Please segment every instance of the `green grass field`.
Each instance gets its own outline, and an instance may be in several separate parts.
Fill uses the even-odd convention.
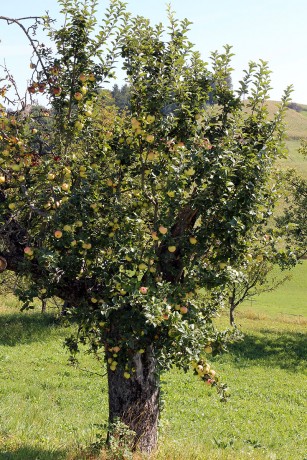
[[[231,346],[231,353],[212,359],[213,366],[230,386],[232,397],[227,404],[220,403],[215,392],[192,375],[174,370],[162,376],[162,388],[165,405],[161,420],[159,450],[154,460],[256,459],[295,460],[307,458],[306,441],[307,426],[306,413],[306,333],[307,311],[301,309],[306,321],[294,322],[291,316],[279,316],[280,310],[253,307],[254,315],[242,309],[238,313],[238,319],[245,336],[243,341]],[[79,370],[67,365],[68,355],[62,344],[64,339],[72,331],[59,325],[53,314],[42,315],[38,312],[21,313],[14,305],[14,298],[1,302],[0,319],[0,460],[63,460],[99,458],[89,455],[87,448],[95,441],[97,433],[105,435],[105,429],[100,426],[107,421],[107,391],[104,370],[92,357],[82,353]],[[219,322],[227,324],[227,317],[223,315]],[[289,299],[292,295],[289,286],[286,291]],[[297,275],[294,287],[299,285]]]
[[[302,263],[297,265],[294,269],[285,271],[276,270],[274,276],[278,274],[281,278],[289,274],[290,279],[288,280],[277,289],[271,292],[267,292],[254,297],[252,300],[246,301],[237,309],[245,311],[251,309],[256,313],[264,315],[263,314],[276,317],[281,316],[285,316],[291,319],[299,321],[300,316],[307,316],[307,260],[303,260]]]

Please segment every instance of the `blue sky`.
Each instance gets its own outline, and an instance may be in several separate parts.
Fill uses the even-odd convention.
[[[241,78],[243,69],[247,68],[248,61],[262,59],[268,61],[272,72],[272,86],[271,99],[280,100],[284,88],[289,84],[293,84],[295,90],[292,97],[295,102],[307,104],[307,34],[306,30],[307,0],[258,0],[254,2],[243,0],[173,0],[171,4],[179,19],[186,17],[193,22],[190,33],[190,39],[201,53],[204,60],[208,61],[211,50],[222,50],[223,45],[228,44],[232,45],[235,56],[233,60],[234,73],[233,78],[234,83]],[[25,82],[29,75],[29,67],[30,49],[26,44],[21,32],[13,26],[7,26],[5,22],[0,21],[0,64],[6,63],[15,75],[18,82]],[[0,15],[14,17],[43,14],[48,9],[51,16],[60,20],[59,13],[59,6],[56,0],[15,0],[5,1],[1,0]],[[166,22],[166,0],[127,0],[127,9],[133,13],[146,16],[154,22]],[[98,16],[102,16],[103,10],[108,1],[100,0],[100,4]]]

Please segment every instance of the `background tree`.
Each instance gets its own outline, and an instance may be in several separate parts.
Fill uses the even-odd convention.
[[[53,54],[32,43],[37,59],[35,77],[29,88],[31,94],[41,91],[49,98],[51,125],[41,123],[29,113],[26,118],[22,112],[11,114],[1,107],[1,160],[0,169],[2,266],[27,276],[28,288],[17,292],[27,308],[35,297],[59,297],[69,305],[67,316],[76,319],[78,326],[78,335],[67,339],[67,344],[74,355],[78,352],[78,343],[86,343],[98,358],[106,360],[108,370],[110,423],[118,418],[135,432],[134,446],[149,452],[156,446],[159,411],[159,374],[174,364],[187,371],[192,365],[194,373],[220,391],[221,397],[225,399],[225,388],[207,361],[206,354],[219,352],[236,333],[216,330],[212,321],[227,295],[229,272],[223,265],[238,267],[248,250],[248,232],[269,216],[265,213],[274,195],[270,182],[275,160],[281,151],[283,132],[283,116],[288,98],[287,92],[274,119],[269,122],[265,104],[270,86],[269,72],[266,63],[251,64],[237,93],[230,88],[230,47],[212,55],[212,71],[208,68],[188,40],[189,21],[178,21],[169,11],[169,23],[166,32],[162,25],[152,26],[147,19],[128,17],[120,0],[112,1],[101,27],[96,33],[95,0],[84,2],[61,0],[66,25],[55,31],[47,17],[44,24],[57,50]],[[101,84],[110,77],[119,52],[123,60],[130,92],[130,112],[118,112],[115,106],[101,106]],[[45,148],[41,149],[35,143],[36,136],[43,140]],[[247,106],[241,102],[241,96],[249,93]],[[211,97],[215,106],[207,106]]]
[[[285,266],[287,258],[287,253],[295,254],[298,259],[306,258],[307,250],[307,180],[299,175],[295,170],[290,170],[285,173],[286,194],[285,195],[285,210],[282,216],[279,216],[277,220],[277,227],[281,233],[286,227],[287,233],[286,243],[280,254],[281,263]]]

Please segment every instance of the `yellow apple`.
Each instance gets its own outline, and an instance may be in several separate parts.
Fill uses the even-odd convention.
[[[63,183],[61,186],[62,190],[64,191],[68,191],[70,187],[70,185],[66,183]]]
[[[176,250],[176,246],[168,246],[168,251],[172,253],[174,253]]]
[[[155,116],[151,115],[148,115],[146,119],[149,124],[153,123],[155,120]]]
[[[148,268],[146,264],[145,263],[141,263],[140,265],[139,263],[139,269],[142,270],[146,270]]]
[[[154,141],[154,135],[150,134],[146,136],[146,141],[149,143],[153,143]]]
[[[77,130],[82,130],[84,126],[84,124],[80,121],[76,121],[75,126]]]
[[[192,235],[189,239],[190,243],[193,245],[195,245],[197,243],[197,239],[193,236]]]
[[[5,176],[1,175],[0,176],[0,184],[1,184],[5,183],[6,179]]]

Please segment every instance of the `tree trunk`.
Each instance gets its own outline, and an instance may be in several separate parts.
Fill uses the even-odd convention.
[[[46,313],[47,309],[47,300],[45,299],[41,299],[42,305],[41,311],[43,314]]]
[[[149,345],[143,354],[137,353],[133,358],[133,363],[135,370],[128,379],[124,377],[124,372],[121,368],[113,371],[108,367],[109,405],[109,422],[112,423],[118,419],[136,433],[133,449],[138,449],[143,452],[150,453],[156,448],[158,431],[159,407],[159,377],[157,371],[157,363],[153,353],[152,347]]]

